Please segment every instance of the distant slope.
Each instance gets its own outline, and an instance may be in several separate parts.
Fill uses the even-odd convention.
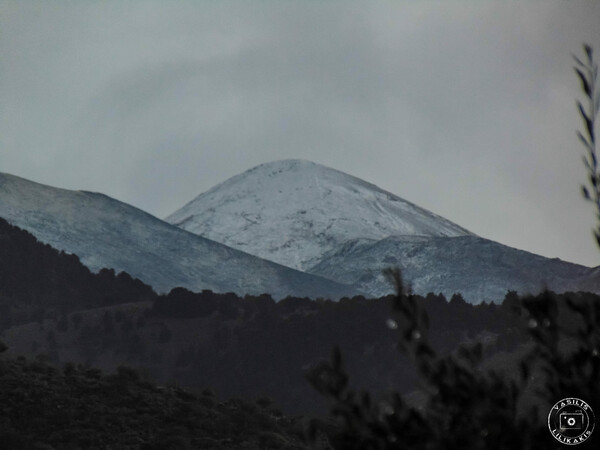
[[[216,292],[228,292],[260,294],[266,292],[277,298],[289,295],[336,298],[353,293],[352,289],[319,277],[302,273],[244,253],[185,231],[160,220],[136,208],[101,194],[60,189],[39,184],[14,176],[0,173],[0,217],[30,232],[41,241],[61,250],[78,255],[83,263],[94,271],[104,267],[127,272],[163,293],[179,285],[194,290],[210,289]]]
[[[582,291],[589,292],[600,293],[600,266],[596,266],[589,271],[582,279],[578,280],[577,289]]]
[[[468,231],[453,223],[360,179],[312,162],[299,160],[282,160],[261,165],[233,177],[202,194],[166,218],[167,221],[189,231],[246,252],[296,269],[305,270],[317,264],[324,256],[349,240],[363,238],[380,240],[392,235],[447,236],[472,235]]]
[[[459,291],[469,302],[501,301],[508,290],[515,290],[522,294],[536,294],[546,287],[557,292],[582,289],[584,281],[588,280],[594,270],[587,267],[537,255],[474,236],[465,236],[449,238],[405,237],[399,236],[376,241],[359,240],[351,241],[308,271],[346,283],[354,283],[361,289],[373,295],[384,295],[391,292],[391,286],[381,272],[388,267],[399,267],[415,292],[423,295],[429,292],[442,293],[449,297]]]

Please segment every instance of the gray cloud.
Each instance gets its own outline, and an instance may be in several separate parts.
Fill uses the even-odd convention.
[[[574,131],[580,124],[573,104],[579,89],[571,68],[570,52],[579,52],[583,40],[600,47],[600,4],[591,1],[487,2],[252,2],[181,2],[174,3],[122,2],[1,2],[0,30],[0,139],[2,170],[54,186],[101,191],[163,217],[198,194],[226,178],[262,162],[286,158],[305,158],[359,176],[456,222],[482,236],[548,256],[594,265],[600,260],[590,234],[594,218],[590,207],[580,199],[578,189],[584,175]]]

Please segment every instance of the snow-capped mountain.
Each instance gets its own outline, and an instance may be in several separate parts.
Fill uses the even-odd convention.
[[[468,231],[449,221],[360,179],[321,165],[301,160],[283,160],[260,165],[241,174],[233,177],[202,194],[166,218],[168,222],[194,233],[249,253],[296,269],[307,270],[320,262],[325,255],[336,250],[349,240],[360,239],[380,240],[392,235],[407,235],[441,237],[472,235]]]
[[[460,291],[469,301],[502,300],[508,289],[524,293],[536,293],[545,287],[561,292],[599,284],[590,268],[543,257],[509,247],[481,238],[453,223],[360,179],[308,161],[284,160],[261,165],[231,178],[202,194],[165,219],[171,223],[189,231],[272,261],[344,283],[352,284],[373,297],[391,293],[393,289],[382,273],[384,267],[401,267],[416,293],[442,292],[448,296]]]
[[[351,288],[316,276],[304,273],[266,261],[175,227],[136,208],[101,194],[81,191],[72,191],[45,186],[14,176],[0,173],[0,217],[30,232],[39,240],[61,250],[78,255],[83,263],[93,270],[105,267],[128,272],[163,293],[179,285],[195,291],[210,289],[217,292],[229,292],[257,294],[269,293],[277,299],[288,295],[337,298],[355,293]]]
[[[375,296],[382,296],[393,292],[389,282],[383,274],[384,268],[399,267],[415,293],[424,295],[430,292],[443,293],[448,298],[459,291],[467,301],[477,303],[484,301],[501,301],[508,290],[514,290],[522,294],[535,294],[546,288],[559,292],[583,290],[597,291],[599,289],[586,289],[594,269],[556,259],[547,258],[500,244],[493,241],[474,236],[463,236],[447,238],[433,237],[393,236],[378,241],[356,240],[348,242],[335,253],[330,255],[308,271],[337,281],[355,284],[358,288]]]

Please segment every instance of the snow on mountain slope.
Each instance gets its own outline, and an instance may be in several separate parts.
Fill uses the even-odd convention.
[[[475,236],[462,236],[449,238],[396,236],[377,241],[357,240],[348,242],[308,272],[346,283],[352,283],[371,295],[378,296],[392,293],[392,287],[383,274],[384,268],[397,267],[401,269],[406,280],[410,282],[415,293],[422,294],[442,292],[448,298],[459,291],[467,301],[477,303],[484,301],[501,301],[508,290],[515,290],[522,294],[535,294],[547,287],[557,292],[581,290],[597,270],[555,259],[550,259]]]
[[[93,270],[107,267],[126,272],[163,292],[180,285],[195,291],[210,289],[214,291],[259,294],[267,292],[277,299],[287,295],[336,298],[356,293],[350,288],[313,275],[305,274],[247,254],[182,230],[131,206],[98,193],[64,190],[42,185],[14,176],[0,173],[0,217],[30,232],[41,241],[61,250],[78,255],[83,263]]]
[[[305,270],[315,265],[328,253],[336,250],[347,241],[358,238],[379,240],[392,235],[451,236],[473,235],[468,231],[449,221],[362,180],[330,168],[303,160],[284,160],[263,164],[231,178],[202,194],[166,218],[168,222],[194,233],[249,253],[296,269]]]

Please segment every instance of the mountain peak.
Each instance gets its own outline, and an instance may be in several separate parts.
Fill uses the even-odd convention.
[[[301,169],[312,169],[320,167],[327,167],[308,160],[302,159],[281,159],[283,160],[278,160],[267,162],[254,167],[250,171],[262,168],[291,171]]]
[[[254,167],[239,175],[259,173],[268,174],[274,176],[277,174],[292,174],[290,173],[309,175],[323,174],[327,173],[331,175],[336,174],[343,177],[351,178],[361,183],[365,183],[364,181],[338,170],[309,160],[299,159],[285,159],[267,162]]]
[[[262,164],[233,177],[205,192],[165,219],[189,231],[272,261],[301,270],[308,270],[339,245],[350,240],[360,238],[377,240],[396,235],[429,236],[460,236],[473,234],[459,226],[374,185],[334,169],[305,160],[289,159]]]

